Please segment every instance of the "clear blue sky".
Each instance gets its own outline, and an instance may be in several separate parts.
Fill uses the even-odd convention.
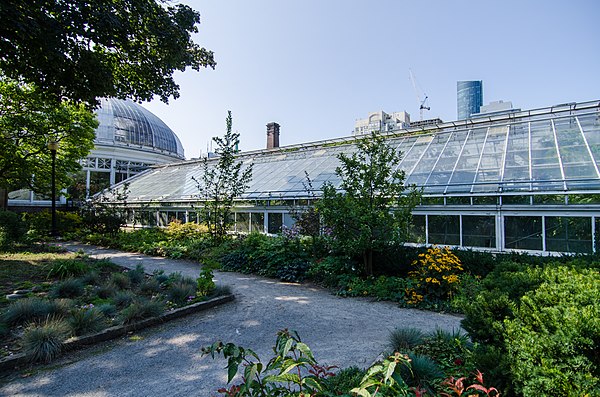
[[[241,134],[241,149],[245,151],[263,148],[266,142],[266,123],[274,121],[281,125],[281,146],[350,135],[356,119],[365,117],[371,111],[407,111],[413,120],[419,120],[418,103],[408,74],[411,68],[419,85],[428,96],[431,109],[424,117],[456,120],[456,81],[461,80],[483,80],[484,104],[498,100],[512,101],[514,106],[525,110],[565,103],[600,99],[600,0],[514,0],[492,1],[430,0],[426,1],[308,0],[183,0],[202,14],[202,22],[194,41],[215,52],[216,70],[188,71],[176,74],[176,81],[181,87],[181,97],[166,105],[157,100],[143,105],[165,121],[180,137],[188,158],[197,157],[213,136],[224,134],[227,109],[233,113],[233,128]]]

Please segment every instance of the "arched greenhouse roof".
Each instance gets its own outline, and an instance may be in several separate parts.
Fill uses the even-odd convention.
[[[386,141],[403,154],[399,167],[406,172],[406,184],[414,184],[422,188],[425,196],[463,196],[600,193],[600,101],[560,105],[554,107],[447,123],[421,129],[409,129],[387,134]],[[245,164],[254,163],[253,178],[247,191],[240,199],[247,200],[284,199],[308,197],[304,185],[308,174],[316,190],[325,182],[340,184],[334,171],[338,165],[337,154],[354,152],[356,137],[352,137],[238,154],[238,159]],[[199,200],[196,184],[192,178],[200,179],[203,171],[202,159],[155,167],[129,180],[129,202],[194,202]],[[216,159],[210,159],[209,163],[215,164]]]

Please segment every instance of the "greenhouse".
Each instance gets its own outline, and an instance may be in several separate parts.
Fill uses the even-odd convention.
[[[406,174],[406,184],[422,188],[422,202],[414,210],[410,241],[415,244],[438,244],[496,251],[518,250],[547,253],[590,253],[597,251],[600,229],[600,102],[565,104],[547,108],[445,123],[426,127],[401,130],[385,134],[386,141],[403,155],[399,166]],[[310,205],[323,182],[340,183],[335,174],[338,153],[350,153],[355,150],[356,136],[238,154],[238,160],[247,165],[253,163],[253,178],[245,194],[236,201],[233,230],[239,232],[257,231],[277,234],[283,225],[291,226],[294,221],[291,215],[295,208]],[[198,210],[203,204],[194,178],[199,179],[204,169],[202,159],[157,166],[127,180],[129,192],[127,203],[131,224],[163,226],[175,218],[185,222],[198,222]],[[311,193],[306,190],[307,174],[316,190]],[[217,160],[208,159],[209,165]]]

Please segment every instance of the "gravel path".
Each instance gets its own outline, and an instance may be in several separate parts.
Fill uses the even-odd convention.
[[[320,363],[342,367],[353,365],[366,367],[383,351],[390,329],[403,326],[417,327],[429,332],[437,327],[449,330],[460,327],[460,317],[410,309],[403,309],[392,303],[360,298],[340,298],[318,287],[280,282],[259,277],[235,273],[215,272],[216,284],[230,285],[237,299],[233,302],[141,332],[134,337],[124,338],[75,353],[68,354],[62,359],[28,377],[14,379],[0,388],[0,396],[204,396],[217,395],[216,389],[226,384],[225,360],[200,356],[200,348],[216,341],[233,342],[256,351],[267,362],[278,330],[285,328],[297,330],[302,338],[312,349]],[[155,269],[164,269],[167,273],[177,271],[196,278],[200,267],[198,263],[146,256],[65,242],[64,247],[70,250],[80,249],[97,258],[107,258],[122,266],[133,268],[141,262],[149,273]]]

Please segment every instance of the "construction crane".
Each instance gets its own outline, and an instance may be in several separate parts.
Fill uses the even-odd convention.
[[[423,90],[418,89],[418,85],[417,84],[416,79],[411,69],[409,69],[410,79],[412,83],[419,107],[420,113],[420,121],[423,121],[423,118],[424,110],[430,110],[430,107],[425,105],[428,99],[428,97],[424,92],[423,95],[424,99],[421,99],[421,97],[420,92]]]

